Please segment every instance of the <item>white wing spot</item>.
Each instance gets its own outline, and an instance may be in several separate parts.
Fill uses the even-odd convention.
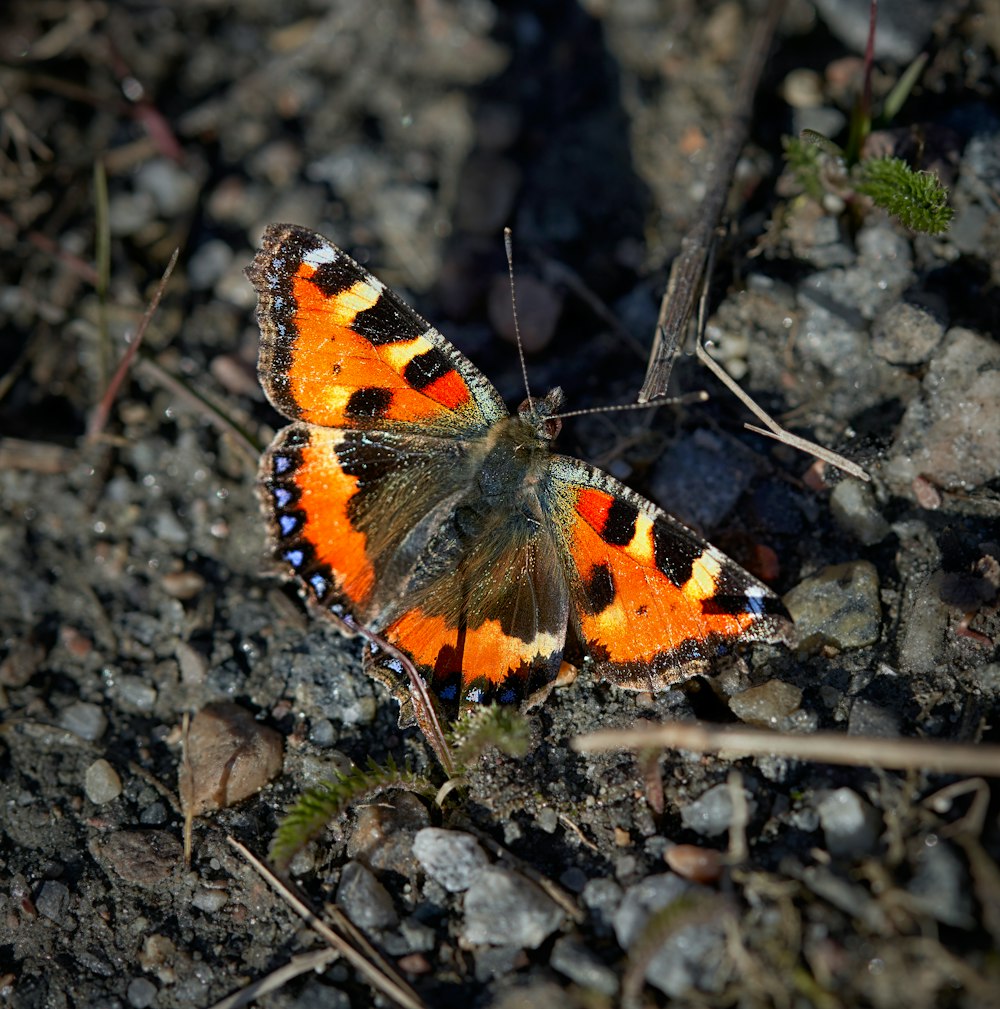
[[[323,245],[319,247],[311,250],[303,256],[303,261],[315,267],[328,263],[335,262],[340,258],[341,254],[338,249],[330,245]]]
[[[755,615],[762,615],[765,611],[765,606],[766,592],[759,586],[751,586],[746,589],[745,594],[749,611]]]

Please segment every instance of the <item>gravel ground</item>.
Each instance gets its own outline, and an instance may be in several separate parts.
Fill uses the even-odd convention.
[[[374,269],[460,346],[515,406],[524,392],[508,330],[509,293],[501,227],[512,225],[532,388],[562,386],[573,409],[634,400],[668,268],[703,193],[711,145],[729,108],[756,12],[737,2],[361,2],[11,0],[0,14],[0,798],[0,990],[10,1006],[209,1006],[320,944],[225,841],[231,834],[260,856],[296,794],[337,769],[392,758],[439,783],[442,777],[422,736],[397,727],[395,702],[361,673],[360,646],[313,619],[269,562],[254,487],[258,447],[281,425],[256,383],[257,330],[245,268],[268,221],[294,221],[322,232]],[[998,0],[949,5],[883,3],[876,92],[883,95],[918,51],[931,54],[914,95],[882,143],[917,147],[949,183],[956,220],[944,237],[913,236],[882,215],[799,199],[782,176],[781,136],[807,126],[840,135],[855,92],[867,5],[790,2],[761,92],[716,269],[709,337],[747,390],[791,428],[860,462],[873,481],[845,479],[743,429],[744,409],[687,356],[675,368],[677,390],[709,389],[710,402],[643,414],[603,414],[567,424],[561,448],[606,466],[769,579],[797,619],[797,645],[757,645],[705,678],[653,697],[581,678],[529,713],[530,747],[522,759],[490,753],[441,807],[404,791],[356,805],[292,864],[300,889],[333,920],[335,903],[430,1006],[608,1005],[962,1007],[1000,1005],[1000,834],[995,786],[983,778],[692,753],[579,755],[567,745],[580,731],[693,718],[799,732],[997,743],[1000,552],[1000,144]],[[207,739],[237,739],[268,786],[196,821],[192,864],[185,868],[178,798],[182,715],[210,706]],[[306,1009],[388,1004],[341,958],[286,980],[258,1004]],[[87,440],[86,426],[175,246],[181,260],[100,437]]]

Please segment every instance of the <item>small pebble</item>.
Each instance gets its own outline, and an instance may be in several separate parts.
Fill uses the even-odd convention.
[[[455,208],[453,214],[453,226],[462,231],[494,238],[510,218],[522,177],[522,171],[515,161],[496,153],[479,151],[473,153],[465,159],[459,176]],[[517,287],[518,301],[522,300],[520,278]],[[510,304],[508,283],[508,309]]]
[[[932,834],[925,838],[924,849],[917,854],[914,873],[906,888],[921,910],[943,924],[959,928],[970,929],[975,927],[972,902],[972,889],[967,871],[953,848]]]
[[[921,364],[929,358],[945,334],[945,325],[928,311],[918,306],[905,302],[897,302],[889,307],[876,318],[872,332],[872,346],[877,355],[893,364],[910,365]]]
[[[815,71],[807,68],[797,68],[787,75],[781,85],[781,95],[792,108],[812,108],[821,104],[823,100],[823,85],[821,76]]]
[[[222,889],[208,888],[200,888],[192,898],[192,905],[200,910],[210,914],[218,912],[225,906],[229,898],[228,892]]]
[[[582,941],[571,936],[562,936],[554,943],[549,965],[585,990],[591,990],[610,997],[616,995],[618,990],[618,980],[615,972],[590,951]]]
[[[151,712],[156,703],[157,693],[155,688],[138,676],[122,675],[117,680],[119,699],[123,706],[142,713]]]
[[[722,874],[722,856],[717,850],[689,844],[676,844],[666,849],[664,856],[666,862],[672,871],[682,878],[696,883],[709,884],[716,882]]]
[[[354,924],[363,929],[376,929],[390,928],[398,924],[398,918],[389,893],[368,868],[356,861],[346,863],[341,873],[336,895],[337,903]]]
[[[903,671],[915,673],[929,673],[935,670],[945,653],[948,639],[950,618],[949,608],[942,600],[939,592],[940,578],[934,575],[922,580],[915,580],[906,589],[907,604],[904,608],[898,647],[898,663]]]
[[[135,173],[135,185],[138,192],[148,194],[155,203],[157,212],[164,218],[173,218],[184,213],[194,204],[199,188],[195,179],[177,163],[165,157],[151,160],[140,166]]]
[[[43,884],[34,903],[38,913],[57,923],[62,923],[70,901],[70,891],[63,883],[49,879]]]
[[[551,807],[545,807],[537,812],[536,817],[536,822],[541,830],[550,834],[554,833],[558,827],[558,815],[555,809]]]
[[[552,341],[562,309],[564,298],[561,292],[541,280],[526,274],[518,277],[516,289],[518,317],[521,339],[525,352],[532,353],[544,349]],[[488,298],[488,309],[490,321],[497,334],[513,344],[516,340],[508,274],[497,274],[490,286]]]
[[[155,200],[147,193],[136,193],[121,192],[112,194],[108,202],[108,217],[110,233],[114,237],[125,237],[139,232],[154,219],[156,212]]]
[[[464,902],[465,917],[461,930],[462,938],[470,944],[504,946],[535,949],[563,923],[564,912],[539,886],[514,871],[498,866],[487,866],[481,869],[465,893]]]
[[[129,984],[126,993],[129,1004],[135,1009],[148,1009],[153,1003],[158,993],[157,986],[147,979],[142,977],[133,979]]]
[[[735,440],[703,430],[674,442],[655,467],[650,484],[653,496],[665,509],[682,520],[701,529],[709,529],[721,523],[750,484],[759,469],[757,459]]]
[[[209,240],[198,248],[188,261],[187,274],[191,288],[195,290],[210,290],[226,272],[233,258],[233,250],[229,244],[221,240]]]
[[[647,981],[672,998],[679,998],[692,987],[705,991],[718,991],[724,982],[719,970],[719,951],[725,944],[724,932],[718,923],[691,925],[672,931],[669,942],[663,943],[647,963],[645,974]],[[674,903],[682,897],[695,900],[712,892],[686,881],[671,872],[649,877],[629,888],[614,918],[615,933],[620,946],[627,954],[642,936],[651,916]]]
[[[766,728],[775,728],[786,718],[800,707],[803,693],[800,688],[777,679],[773,679],[761,685],[745,690],[729,699],[730,710],[745,724]]]
[[[607,935],[612,931],[614,915],[623,900],[623,890],[615,880],[607,878],[590,879],[584,887],[581,896],[584,905],[589,909],[596,931],[599,935]]]
[[[357,814],[354,828],[348,838],[347,851],[350,857],[359,859],[373,868],[382,871],[392,871],[410,879],[417,870],[417,860],[414,849],[414,837],[429,825],[429,815],[422,801],[412,793],[401,792],[364,807]]]
[[[416,833],[412,851],[427,874],[450,892],[462,892],[468,889],[472,882],[490,861],[474,836],[464,832],[428,827]]]
[[[29,640],[19,639],[10,642],[6,655],[0,664],[0,686],[18,688],[26,685],[40,666],[45,654],[44,649]]]
[[[857,561],[827,567],[806,579],[787,593],[783,600],[796,625],[797,632],[804,647],[820,643],[831,644],[840,649],[861,647],[876,642],[879,638],[881,623],[881,611],[878,574],[873,564],[867,561]]]
[[[875,736],[885,738],[898,738],[901,733],[898,713],[860,697],[853,700],[848,718],[847,735]]]
[[[337,737],[335,729],[332,722],[328,719],[319,719],[310,724],[309,737],[310,741],[316,746],[324,749],[332,747],[336,741]]]
[[[144,825],[149,826],[158,826],[167,822],[168,816],[167,806],[162,802],[156,801],[142,809],[139,816],[139,822]]]
[[[729,785],[722,783],[707,790],[695,801],[680,808],[681,817],[685,826],[704,836],[713,837],[722,834],[731,826],[733,814],[732,798]],[[756,802],[744,788],[748,816],[752,817],[756,810]]]
[[[559,881],[565,888],[574,893],[582,893],[588,882],[588,878],[585,872],[577,866],[571,866],[562,873],[559,877]]]
[[[63,727],[81,738],[90,742],[97,742],[107,729],[108,721],[104,711],[99,705],[87,702],[78,701],[72,703],[60,712],[59,724]]]
[[[121,794],[123,788],[121,779],[111,764],[105,759],[101,758],[88,765],[85,775],[84,789],[88,799],[92,802],[99,805],[105,804],[114,800]]]
[[[161,580],[161,584],[165,592],[174,598],[186,601],[196,598],[204,590],[205,584],[204,578],[195,571],[182,570],[165,574]]]
[[[834,857],[852,857],[871,853],[876,846],[882,827],[881,815],[859,795],[851,789],[844,787],[828,793],[818,804],[817,808],[827,847]]]
[[[881,513],[870,485],[859,480],[849,478],[841,481],[835,486],[830,497],[830,512],[837,524],[857,541],[867,546],[874,545],[884,539],[892,529]]]
[[[1000,478],[1000,349],[994,340],[968,329],[954,328],[947,333],[931,360],[923,381],[922,393],[910,402],[899,425],[885,470],[886,477],[899,492],[912,494],[912,481],[922,476],[938,487],[968,492]]]
[[[182,683],[186,686],[199,686],[205,682],[207,671],[207,663],[203,654],[187,642],[178,640],[174,652],[179,667]]]

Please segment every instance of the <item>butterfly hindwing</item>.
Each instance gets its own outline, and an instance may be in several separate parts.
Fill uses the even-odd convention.
[[[729,644],[772,636],[784,622],[782,604],[769,589],[681,523],[605,473],[576,459],[553,455],[545,497],[550,502],[553,526],[570,588],[574,624],[584,653],[593,660],[596,673],[622,687],[656,691],[706,670],[709,661]]]

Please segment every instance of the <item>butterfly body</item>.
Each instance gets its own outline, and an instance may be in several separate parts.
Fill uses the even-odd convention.
[[[704,669],[721,646],[776,634],[783,622],[781,606],[768,589],[659,508],[593,466],[551,450],[563,397],[558,388],[510,415],[493,386],[456,348],[346,254],[313,232],[291,225],[272,225],[248,274],[258,293],[262,337],[259,374],[271,403],[294,422],[276,436],[261,463],[261,494],[277,556],[315,604],[350,626],[362,625],[411,659],[446,709],[492,700],[513,704],[555,677],[564,658],[590,661],[599,675],[632,689],[661,689]],[[370,652],[365,659],[374,674],[398,681],[399,665],[389,652]]]

